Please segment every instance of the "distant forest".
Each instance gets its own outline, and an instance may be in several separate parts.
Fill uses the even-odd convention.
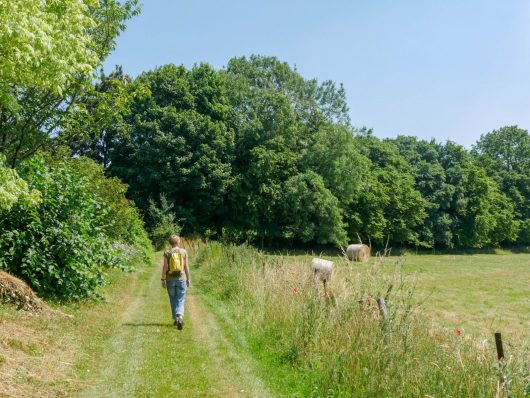
[[[512,125],[485,133],[470,151],[455,142],[425,141],[409,136],[381,140],[374,136],[371,129],[355,127],[350,118],[344,88],[331,81],[307,80],[288,64],[273,57],[251,56],[230,59],[225,69],[217,70],[205,63],[189,69],[182,66],[165,65],[130,79],[119,67],[109,75],[104,74],[79,96],[57,128],[46,131],[47,125],[38,126],[31,138],[15,139],[3,148],[7,163],[15,165],[45,147],[55,153],[67,151],[73,157],[87,156],[101,163],[107,176],[117,177],[128,185],[127,195],[136,204],[150,229],[156,228],[153,213],[168,217],[182,227],[182,233],[256,244],[299,245],[341,245],[356,241],[429,248],[479,248],[503,245],[530,245],[530,137],[527,131]]]
[[[375,137],[370,129],[352,127],[344,89],[331,81],[307,80],[287,64],[273,57],[252,56],[231,59],[225,69],[217,70],[204,63],[189,70],[182,66],[167,65],[144,73],[126,86],[127,91],[135,93],[123,108],[116,121],[103,130],[80,126],[88,135],[70,138],[68,144],[75,154],[88,156],[103,163],[110,175],[116,176],[129,185],[128,195],[146,215],[150,203],[163,204],[163,211],[173,213],[185,232],[255,243],[308,243],[341,245],[361,239],[366,242],[441,248],[477,248],[507,244],[530,244],[530,138],[528,132],[512,125],[484,134],[471,151],[453,142],[427,141],[408,136],[382,140]],[[96,92],[103,94],[112,89],[114,81],[130,82],[120,68],[96,84]],[[98,96],[87,99],[87,110],[100,108]]]

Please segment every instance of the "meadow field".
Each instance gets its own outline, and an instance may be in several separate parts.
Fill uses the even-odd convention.
[[[509,253],[469,255],[414,255],[374,257],[367,263],[352,263],[339,256],[321,256],[335,261],[336,267],[330,283],[325,287],[313,284],[310,263],[313,254],[279,255],[261,253],[249,247],[235,247],[212,244],[205,248],[198,261],[201,291],[212,311],[225,320],[233,335],[258,361],[261,376],[278,396],[303,397],[341,397],[345,396],[398,397],[525,397],[530,393],[529,356],[529,305],[530,255]],[[498,331],[502,332],[506,360],[499,363],[496,356],[494,334]],[[386,320],[381,317],[375,300],[385,297],[389,316]],[[507,380],[504,389],[499,382],[501,378]]]
[[[0,305],[0,397],[37,396],[97,396],[284,397],[526,397],[530,391],[529,356],[529,255],[508,253],[471,255],[413,255],[373,258],[367,263],[351,263],[337,256],[325,256],[335,261],[336,269],[326,291],[312,283],[310,265],[311,254],[279,255],[266,254],[248,246],[232,246],[211,242],[205,245],[196,243],[188,250],[194,257],[191,266],[193,283],[188,302],[187,324],[183,331],[174,330],[169,316],[166,292],[159,287],[160,253],[153,263],[139,264],[133,274],[112,273],[112,286],[106,289],[102,301],[51,305],[53,309],[40,314],[26,313],[8,305]],[[492,334],[501,330],[505,344],[506,361],[498,363]],[[381,317],[374,299],[385,296],[390,316],[385,322]],[[167,371],[185,374],[177,383],[167,377]],[[506,379],[506,389],[500,386],[500,377]]]
[[[456,329],[476,335],[492,338],[494,331],[500,331],[508,339],[530,340],[530,253],[515,253],[500,250],[490,254],[407,254],[382,258],[374,255],[367,264],[344,261],[339,254],[322,256],[337,263],[333,283],[340,283],[342,279],[359,277],[367,270],[377,268],[382,272],[391,273],[398,272],[415,284],[415,298],[420,305],[419,310],[427,317],[440,326]],[[272,256],[284,261],[308,266],[313,254],[298,255]]]

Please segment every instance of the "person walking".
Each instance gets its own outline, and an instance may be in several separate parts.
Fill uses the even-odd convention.
[[[165,252],[163,257],[162,284],[162,288],[167,289],[171,308],[171,313],[174,321],[174,325],[181,331],[184,326],[184,319],[183,321],[186,292],[191,283],[188,262],[188,255],[186,250],[180,247],[180,237],[177,235],[171,235],[169,241],[171,248]]]

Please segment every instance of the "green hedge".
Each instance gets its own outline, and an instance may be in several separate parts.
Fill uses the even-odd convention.
[[[140,255],[146,256],[150,248],[141,220],[134,206],[125,201],[122,184],[117,181],[107,180],[102,174],[92,173],[97,167],[92,161],[77,159],[55,162],[36,157],[21,168],[21,175],[28,184],[28,189],[38,200],[24,200],[23,196],[8,208],[0,209],[0,267],[28,282],[39,294],[64,299],[78,299],[97,295],[97,289],[105,284],[104,272],[110,268],[128,269],[131,256]],[[4,173],[9,169],[2,167]]]

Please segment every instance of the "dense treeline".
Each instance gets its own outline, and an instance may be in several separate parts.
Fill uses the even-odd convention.
[[[530,141],[528,132],[511,126],[484,135],[470,152],[454,142],[441,143],[402,136],[381,141],[368,129],[351,127],[344,90],[333,83],[305,79],[295,70],[273,57],[232,58],[225,69],[217,70],[203,63],[190,69],[168,65],[144,73],[128,86],[130,93],[150,93],[136,96],[127,104],[127,112],[111,130],[88,143],[71,142],[72,150],[102,161],[111,175],[117,176],[129,185],[129,195],[146,214],[150,204],[166,198],[185,232],[225,238],[229,240],[287,244],[295,243],[340,244],[360,239],[378,244],[408,245],[443,248],[466,247],[478,248],[503,244],[529,244],[529,187]],[[105,77],[100,84],[113,79],[123,79],[122,71]]]

